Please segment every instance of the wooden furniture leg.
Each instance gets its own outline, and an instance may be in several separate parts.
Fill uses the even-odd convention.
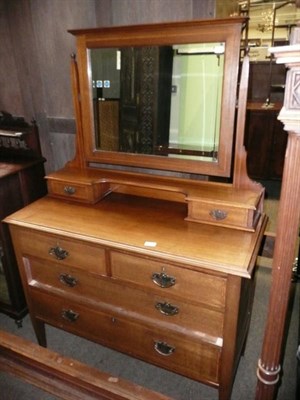
[[[45,323],[36,319],[37,318],[31,318],[32,323],[35,334],[38,341],[38,344],[43,347],[47,347],[46,331],[45,327]]]

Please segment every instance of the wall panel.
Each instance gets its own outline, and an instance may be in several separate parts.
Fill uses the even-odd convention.
[[[4,15],[8,28],[8,32],[11,45],[11,51],[10,55],[14,58],[16,69],[18,83],[20,87],[20,96],[22,103],[22,107],[25,117],[29,120],[33,118],[35,109],[42,106],[41,102],[43,98],[40,93],[41,83],[41,79],[40,72],[38,67],[36,53],[37,55],[33,31],[33,25],[31,19],[30,1],[22,1],[12,0],[8,2],[4,2]],[[6,105],[6,109],[11,109],[14,114],[16,113],[16,106],[14,97],[10,97],[5,100],[10,103]],[[12,79],[14,72],[7,69],[5,74],[9,85],[16,85]]]
[[[184,19],[192,19],[192,0],[188,0],[184,1],[180,0],[126,0],[120,1],[116,0],[112,0],[113,20],[113,25],[120,25],[157,22],[181,20]]]
[[[6,8],[7,2],[4,0],[0,0],[0,35],[1,39],[0,44],[0,60],[1,58],[0,67],[0,110],[10,112],[19,116],[24,114],[21,92],[15,60],[13,53],[13,46],[9,29],[9,23],[6,14]]]
[[[48,161],[46,166],[48,172],[58,169],[67,161],[73,157],[73,151],[67,151],[67,149],[74,149],[75,135],[75,123],[73,132],[64,129],[68,124],[69,119],[74,117],[73,102],[71,92],[70,69],[70,56],[76,49],[74,37],[66,31],[69,29],[96,26],[95,9],[95,0],[66,0],[62,1],[58,0],[31,0],[32,16],[34,23],[34,32],[36,39],[37,56],[43,83],[44,104],[45,114],[42,114],[37,110],[39,125],[44,127],[43,131],[47,131],[47,137],[43,141],[44,145],[43,152]],[[57,118],[60,129],[53,131],[51,121]],[[63,134],[63,139],[60,141],[59,134]]]
[[[75,41],[73,36],[66,31],[69,29],[96,26],[95,9],[95,0],[42,0],[31,0],[32,10],[32,19],[34,22],[34,32],[36,39],[37,56],[44,85],[44,96],[45,108],[48,116],[66,117],[68,118],[74,116],[70,85],[70,56],[75,50]]]
[[[73,36],[67,33],[68,29],[102,26],[161,22],[165,21],[184,20],[205,17],[213,17],[215,0],[42,0],[0,0],[0,31],[1,35],[0,52],[3,60],[0,67],[1,78],[0,106],[16,115],[22,115],[28,120],[35,118],[38,124],[40,132],[42,151],[47,160],[45,167],[47,173],[59,168],[73,156],[75,136],[75,130],[73,103],[71,95],[70,74],[70,54],[75,51],[75,42]]]

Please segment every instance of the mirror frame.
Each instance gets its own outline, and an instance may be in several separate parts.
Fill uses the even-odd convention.
[[[83,149],[78,149],[86,164],[94,163],[138,167],[150,169],[226,177],[231,177],[233,158],[233,148],[235,124],[238,76],[239,68],[241,35],[246,19],[239,17],[224,19],[200,20],[154,24],[110,27],[90,29],[71,30],[67,31],[76,37],[77,47],[78,79],[80,103],[80,112],[81,122],[77,121],[77,135],[82,128],[82,142]],[[218,158],[216,162],[175,158],[169,158],[164,156],[104,151],[96,148],[94,129],[91,69],[89,53],[89,49],[102,48],[166,45],[193,43],[206,43],[209,42],[225,42],[224,75],[221,108],[220,139]]]

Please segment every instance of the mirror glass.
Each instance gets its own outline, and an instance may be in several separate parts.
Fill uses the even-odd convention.
[[[168,157],[217,162],[219,146],[225,46],[224,42],[177,44],[170,46],[153,46],[90,49],[91,81],[94,116],[95,146],[98,150],[118,152],[157,155]]]

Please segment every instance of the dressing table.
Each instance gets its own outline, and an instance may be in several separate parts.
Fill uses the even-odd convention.
[[[39,344],[46,346],[45,323],[54,326],[216,388],[221,400],[230,399],[235,372],[247,338],[255,284],[255,263],[267,221],[263,211],[264,188],[248,178],[246,170],[246,153],[243,146],[249,62],[246,54],[238,86],[241,32],[246,21],[241,18],[223,19],[79,30],[70,31],[77,39],[77,55],[72,60],[71,68],[77,128],[76,157],[61,170],[47,176],[48,195],[5,219],[11,233],[32,322]]]

